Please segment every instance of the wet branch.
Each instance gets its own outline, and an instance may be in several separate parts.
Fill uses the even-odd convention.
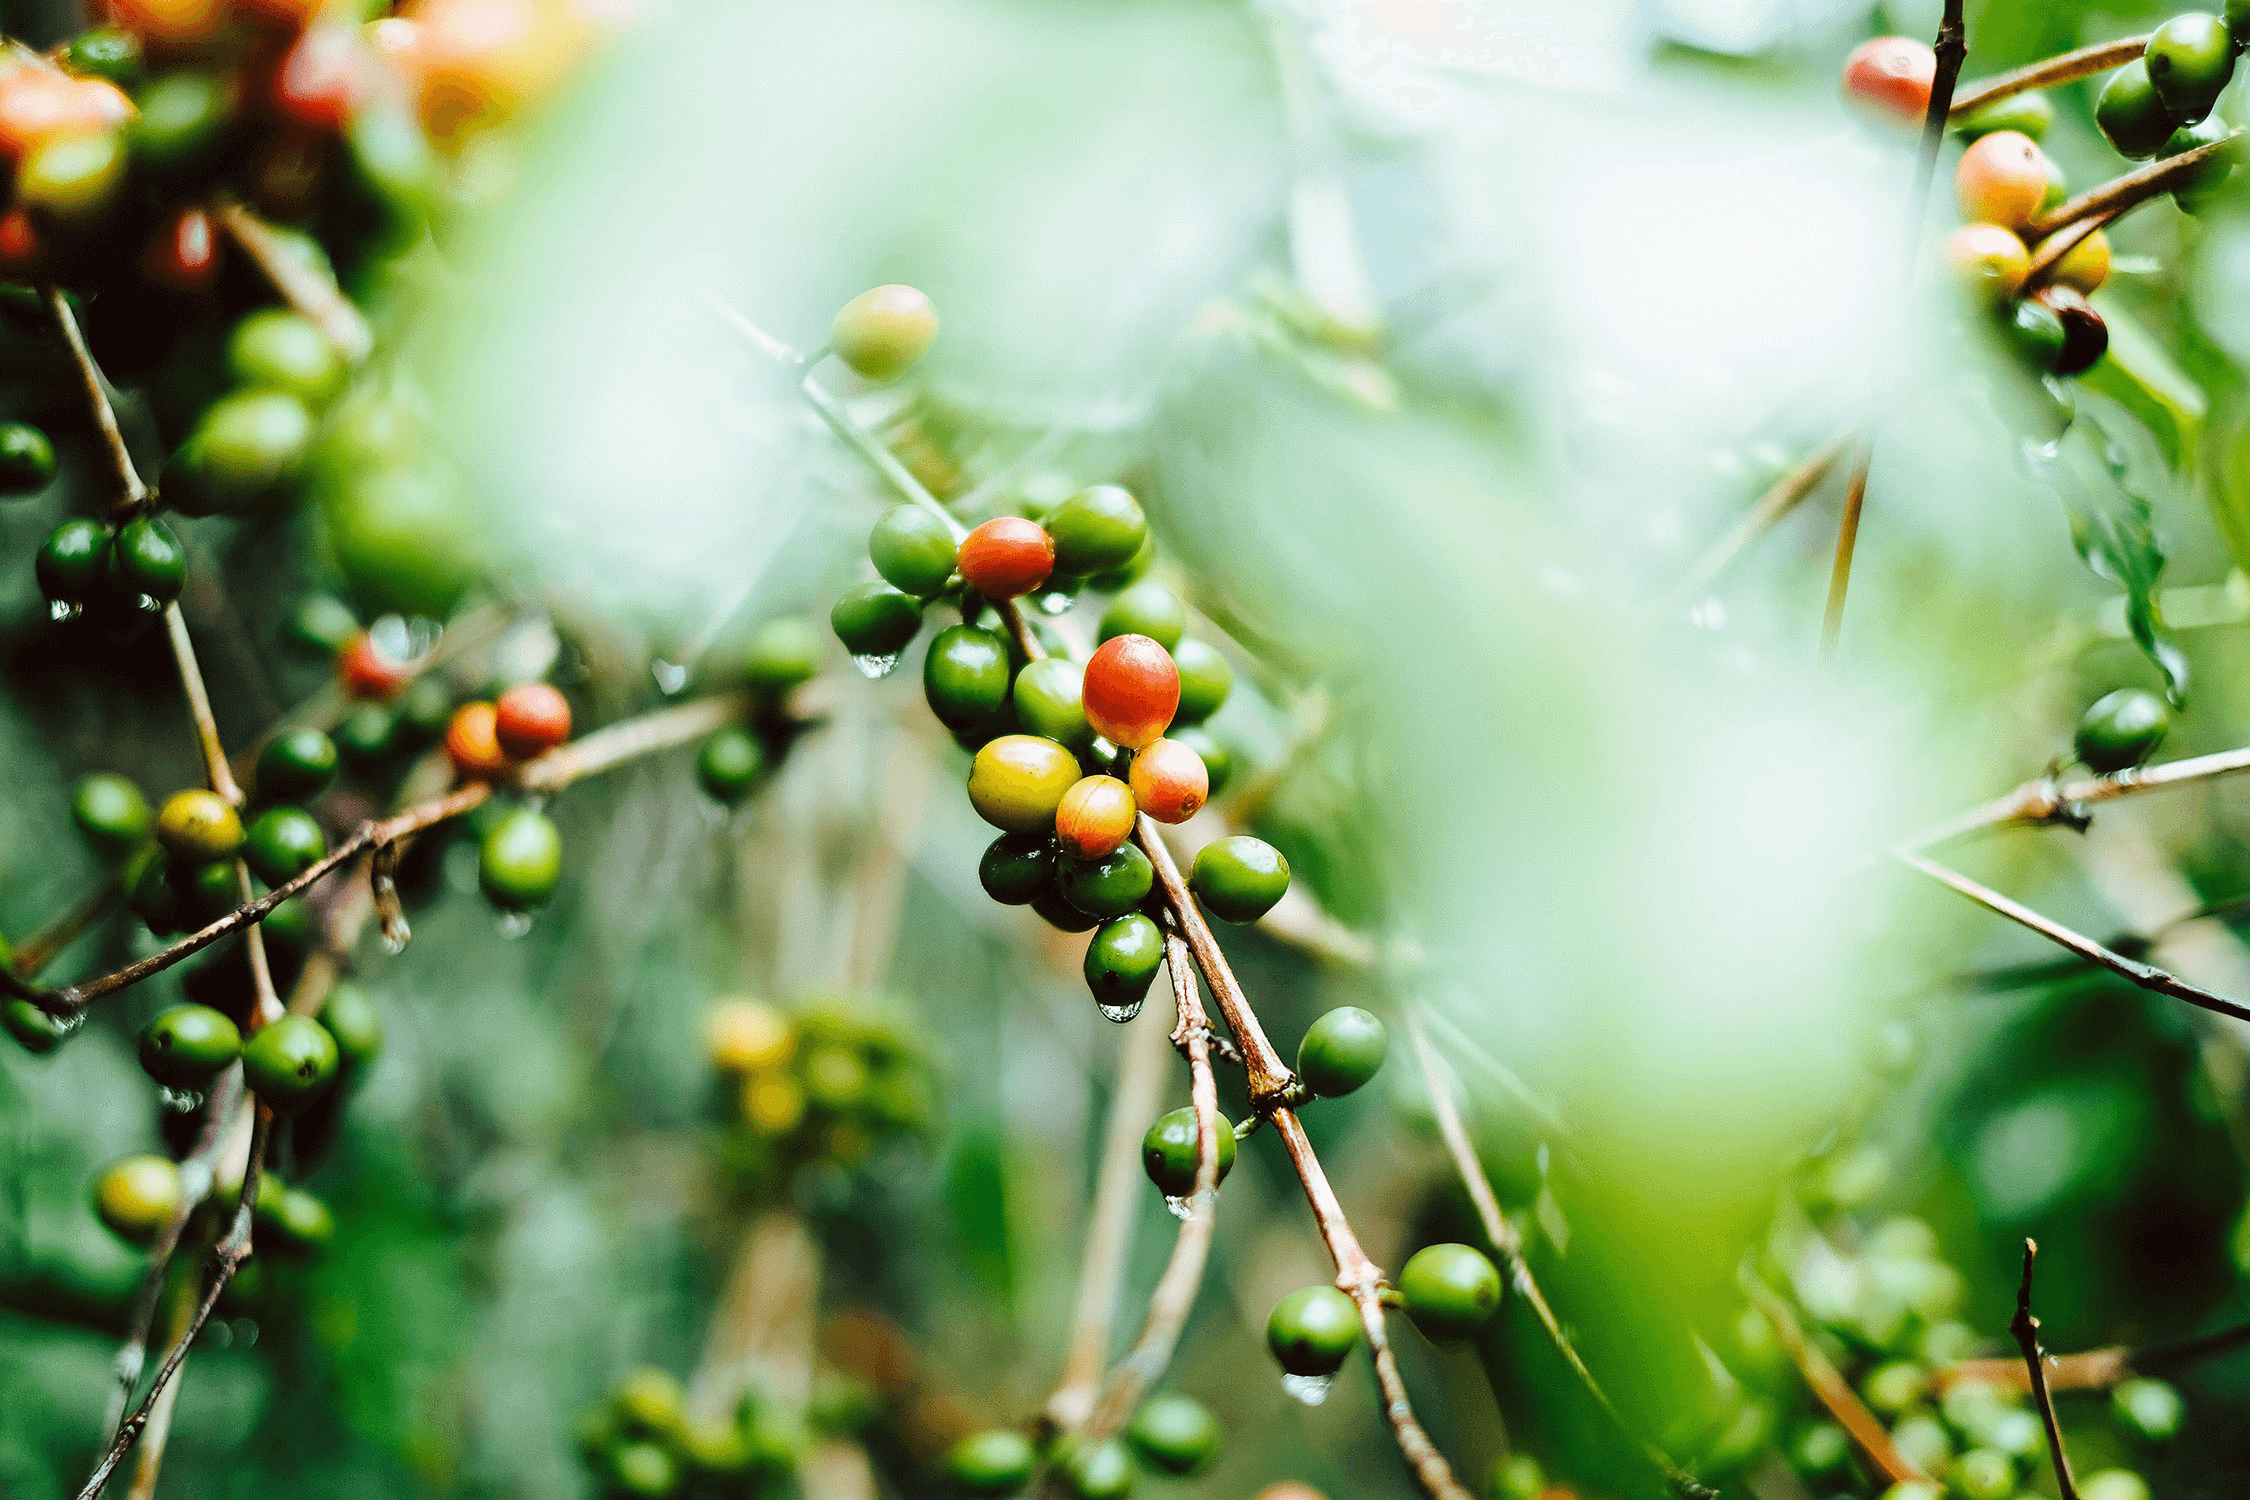
[[[2035,1240],[2025,1239],[2023,1267],[2016,1312],[2009,1328],[2021,1350],[2031,1390],[2045,1429],[2061,1500],[2078,1500],[2073,1474],[2047,1383],[2043,1353],[2038,1344],[2039,1319],[2032,1314],[2031,1303],[2034,1265],[2037,1251]]]

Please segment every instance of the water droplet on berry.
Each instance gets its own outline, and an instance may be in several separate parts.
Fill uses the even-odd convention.
[[[65,1039],[76,1034],[85,1025],[89,1008],[81,1007],[66,1016],[55,1018],[55,1029],[60,1036]]]
[[[1067,592],[1052,589],[1037,596],[1036,606],[1041,613],[1052,616],[1058,616],[1067,612],[1075,602],[1075,596]]]
[[[533,913],[522,911],[501,913],[498,923],[500,933],[503,938],[511,940],[521,939],[531,932],[535,919]]]
[[[1281,1377],[1281,1385],[1287,1395],[1307,1406],[1317,1406],[1325,1401],[1335,1381],[1335,1374],[1315,1375],[1303,1375],[1284,1373]]]
[[[899,653],[887,654],[860,654],[852,656],[853,663],[862,676],[870,680],[880,680],[891,674],[900,660]]]
[[[1137,1000],[1121,1005],[1098,1001],[1097,1006],[1104,1018],[1112,1022],[1122,1024],[1132,1021],[1142,1010],[1143,1001]]]
[[[61,600],[52,600],[49,604],[49,615],[52,622],[59,623],[67,621],[75,617],[81,612],[79,605]]]
[[[161,1107],[168,1112],[186,1114],[202,1107],[205,1097],[201,1091],[175,1089],[168,1086],[160,1086],[158,1091]]]
[[[1167,1194],[1164,1199],[1165,1205],[1175,1218],[1185,1221],[1192,1216],[1193,1209],[1188,1199]]]
[[[651,662],[651,671],[659,690],[668,695],[676,693],[685,685],[689,674],[687,666],[658,659]]]

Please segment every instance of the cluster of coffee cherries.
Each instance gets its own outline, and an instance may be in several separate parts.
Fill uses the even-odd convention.
[[[1013,1428],[993,1428],[969,1434],[953,1444],[944,1457],[944,1473],[960,1493],[978,1497],[1001,1497],[1016,1494],[1027,1483],[1043,1458],[1054,1465],[1069,1492],[1083,1500],[1114,1500],[1132,1493],[1140,1471],[1177,1478],[1191,1476],[1203,1470],[1217,1454],[1223,1432],[1217,1419],[1202,1403],[1177,1392],[1164,1392],[1145,1400],[1121,1438],[1088,1445],[1064,1438],[1043,1448],[1029,1436]]]
[[[798,1425],[780,1405],[748,1392],[727,1419],[700,1423],[689,1416],[687,1394],[679,1380],[663,1370],[643,1367],[618,1378],[600,1402],[580,1415],[574,1428],[578,1450],[608,1496],[645,1500],[681,1495],[718,1500],[752,1500],[796,1494],[795,1477],[805,1439]]]
[[[817,675],[824,645],[813,621],[792,615],[769,620],[752,636],[743,660],[743,680],[751,699],[745,721],[724,726],[703,741],[695,764],[698,782],[707,795],[724,807],[736,807],[772,777],[805,724],[787,710],[790,695]]]
[[[724,1115],[730,1125],[722,1156],[731,1175],[753,1194],[791,1186],[802,1169],[818,1164],[848,1171],[861,1167],[881,1148],[925,1134],[934,1120],[934,1088],[927,1063],[901,1029],[835,1005],[811,1006],[792,1012],[752,999],[736,998],[716,1004],[706,1020],[707,1050],[724,1083]]]

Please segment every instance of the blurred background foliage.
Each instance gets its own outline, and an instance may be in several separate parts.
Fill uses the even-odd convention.
[[[737,317],[805,348],[856,290],[896,280],[930,292],[945,331],[909,387],[853,394],[919,466],[1000,511],[1110,479],[1143,497],[1174,583],[1236,642],[1243,684],[1213,726],[1257,791],[1241,808],[1329,912],[1415,961],[1368,975],[1246,929],[1227,946],[1283,1050],[1327,1006],[1426,1004],[1501,1196],[1532,1228],[1532,1264],[1631,1425],[1693,1464],[1762,1399],[1784,1434],[1809,1408],[1793,1375],[1753,1377],[1738,1347],[1740,1264],[1811,1222],[1849,1265],[1889,1215],[1928,1221],[1966,1323],[2003,1350],[2023,1235],[2043,1246],[2039,1305],[2053,1349],[2160,1341],[2242,1321],[2249,1110],[2240,1027],[2121,986],[1869,855],[2042,769],[2094,696],[2163,681],[2071,530],[2133,507],[2020,461],[2035,432],[1935,289],[1894,290],[1907,155],[1838,110],[1837,61],[1870,33],[1934,34],[1938,5],[1793,0],[1578,0],[1567,4],[656,0],[484,169],[477,210],[359,294],[385,340],[371,375],[422,391],[434,474],[487,595],[549,612],[565,641],[559,677],[611,718],[658,699],[664,668],[731,658],[759,621],[827,609],[888,497],[778,381]],[[926,719],[907,670],[863,683],[831,644],[829,716],[746,810],[723,816],[673,755],[575,789],[555,804],[569,858],[562,892],[516,939],[476,899],[473,842],[430,840],[410,950],[363,966],[391,1043],[341,1111],[313,1176],[341,1228],[279,1313],[231,1309],[186,1369],[164,1483],[181,1494],[590,1493],[571,1423],[628,1367],[693,1368],[758,1205],[731,1171],[703,1016],[730,994],[880,1019],[930,1062],[934,1127],[852,1171],[800,1171],[768,1192],[817,1238],[822,1389],[868,1386],[877,1416],[847,1421],[887,1494],[945,1494],[929,1465],[946,1438],[1037,1409],[1063,1347],[1105,1115],[1124,1055],[1168,1010],[1113,1028],[1086,1003],[1075,941],[981,897],[963,757]],[[193,968],[132,990],[54,1057],[0,1056],[0,1494],[69,1495],[89,1462],[136,1258],[86,1206],[95,1169],[161,1139],[132,1038]],[[2242,397],[2250,210],[2189,219],[2160,204],[2123,222],[2108,308],[2176,379],[2084,393],[2080,417],[2128,435],[2189,687],[2167,754],[2237,746],[2250,728]],[[0,931],[30,931],[98,877],[69,829],[65,788],[96,767],[168,789],[198,773],[162,651],[57,647],[26,556],[71,502],[67,487],[0,516],[14,565],[2,574]],[[1285,1160],[1260,1136],[1222,1193],[1215,1259],[1170,1380],[1220,1416],[1225,1450],[1178,1494],[1230,1498],[1293,1477],[1340,1498],[1410,1493],[1363,1371],[1314,1409],[1286,1397],[1259,1340],[1272,1301],[1328,1271]],[[2230,995],[2250,993],[2236,913],[2164,925],[2250,888],[2250,803],[2225,781],[2106,808],[2089,834],[2027,833],[1976,848],[1966,868],[2087,932],[2151,937],[2158,959]],[[1409,1382],[1438,1443],[1475,1477],[1514,1448],[1589,1496],[1656,1492],[1515,1300],[1473,1350],[1402,1341]],[[340,583],[317,514],[198,522],[192,545],[225,585],[208,662],[224,723],[247,734],[326,679],[283,635],[300,594]],[[1377,1260],[1476,1232],[1402,1048],[1375,1089],[1311,1110],[1307,1123]],[[1803,507],[1716,588],[1680,600],[1674,583],[1775,474],[1872,411],[1880,444],[1839,668],[1812,663],[1838,486]],[[2186,1433],[2145,1469],[2163,1496],[2236,1494],[2250,1475],[2250,1353],[2184,1368]],[[2159,6],[2001,0],[1969,6],[1972,77],[2154,24]],[[2076,84],[2044,144],[2078,184],[2113,171]],[[6,401],[75,432],[53,362],[9,349]],[[1172,1221],[1144,1194],[1124,1287],[1128,1329],[1164,1259]],[[73,27],[67,6],[7,4],[8,31],[42,47]],[[2082,1470],[2118,1457],[2096,1402],[2069,1397]],[[65,954],[58,972],[113,968],[134,940],[109,932]],[[1825,1494],[1765,1467],[1759,1495]]]

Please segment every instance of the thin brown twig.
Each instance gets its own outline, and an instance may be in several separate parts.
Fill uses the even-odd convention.
[[[1665,610],[1670,611],[1692,600],[1730,567],[1749,546],[1791,513],[1817,489],[1851,445],[1850,437],[1838,437],[1824,444],[1772,484],[1726,534],[1703,553],[1666,597]]]
[[[2118,67],[2142,55],[2151,36],[2145,34],[2089,46],[2060,54],[1986,80],[1978,81],[1956,95],[1950,106],[1950,119],[1954,123],[1986,105],[2026,92],[2087,77]]]
[[[1260,1114],[1296,1096],[1297,1078],[1269,1041],[1168,850],[1158,825],[1144,814],[1137,819],[1135,840],[1151,862],[1165,898],[1235,1040],[1243,1052],[1251,1104]]]
[[[105,380],[93,358],[64,293],[49,283],[41,288],[41,295],[72,360],[116,482],[117,493],[111,506],[118,515],[137,509],[148,500],[153,491],[142,481],[118,424]]]
[[[128,1493],[128,1500],[153,1500],[170,1429],[172,1413],[182,1384],[181,1377],[175,1376],[157,1397],[141,1439],[133,1481]],[[168,1345],[177,1343],[185,1337],[196,1306],[196,1280],[182,1275],[175,1286],[167,1335]]]
[[[2117,1344],[2064,1356],[2047,1355],[2044,1361],[2049,1389],[2055,1391],[2108,1389],[2126,1380],[2237,1349],[2250,1342],[2250,1322],[2169,1343],[2138,1348]],[[1932,1372],[1939,1392],[1955,1384],[1986,1384],[2029,1392],[2029,1370],[2019,1358],[1987,1358],[1961,1361]]]
[[[1551,1343],[1590,1396],[1622,1434],[1635,1441],[1676,1494],[1695,1500],[1717,1494],[1678,1466],[1662,1449],[1639,1438],[1624,1420],[1575,1347],[1529,1268],[1520,1231],[1505,1215],[1465,1127],[1422,1018],[1420,1003],[1410,1000],[1401,1005],[1406,1028],[1446,1149],[1475,1209],[1486,1237],[1504,1261],[1513,1290],[1531,1307]]]
[[[2046,285],[2067,255],[2094,234],[2106,227],[2123,210],[2114,209],[2078,220],[2061,228],[2041,241],[2030,257],[2022,290],[2027,293]]]
[[[2033,219],[2024,229],[2024,239],[2036,242],[2080,220],[2097,216],[2113,218],[2148,200],[2178,188],[2183,179],[2192,178],[2217,156],[2234,154],[2239,148],[2241,131],[2224,138],[2151,163],[2091,188]]]
[[[1840,630],[1856,548],[1856,540],[1871,472],[1873,441],[1868,439],[1861,441],[1847,487],[1839,530],[1839,536],[1824,613],[1822,651],[1824,659],[1832,656]]]
[[[2035,1241],[2026,1237],[2017,1307],[2010,1329],[2022,1353],[2030,1388],[2044,1425],[2061,1500],[2077,1500],[2075,1481],[2047,1382],[2044,1357],[2038,1342],[2039,1319],[2031,1311],[2033,1272],[2037,1249]]]
[[[357,364],[373,350],[373,335],[366,319],[319,264],[293,251],[270,225],[238,201],[222,194],[213,202],[213,211],[224,229],[290,307],[313,323],[348,363]]]
[[[1745,1293],[1772,1325],[1814,1395],[1889,1483],[1925,1480],[1925,1476],[1896,1447],[1883,1423],[1871,1412],[1825,1354],[1807,1337],[1791,1306],[1745,1266],[1739,1279]]]
[[[2087,807],[2146,791],[2165,790],[2250,771],[2250,746],[2067,782],[2046,775],[2023,783],[2011,792],[1914,836],[1904,847],[1919,850],[1971,833],[2006,827],[2079,821]]]

